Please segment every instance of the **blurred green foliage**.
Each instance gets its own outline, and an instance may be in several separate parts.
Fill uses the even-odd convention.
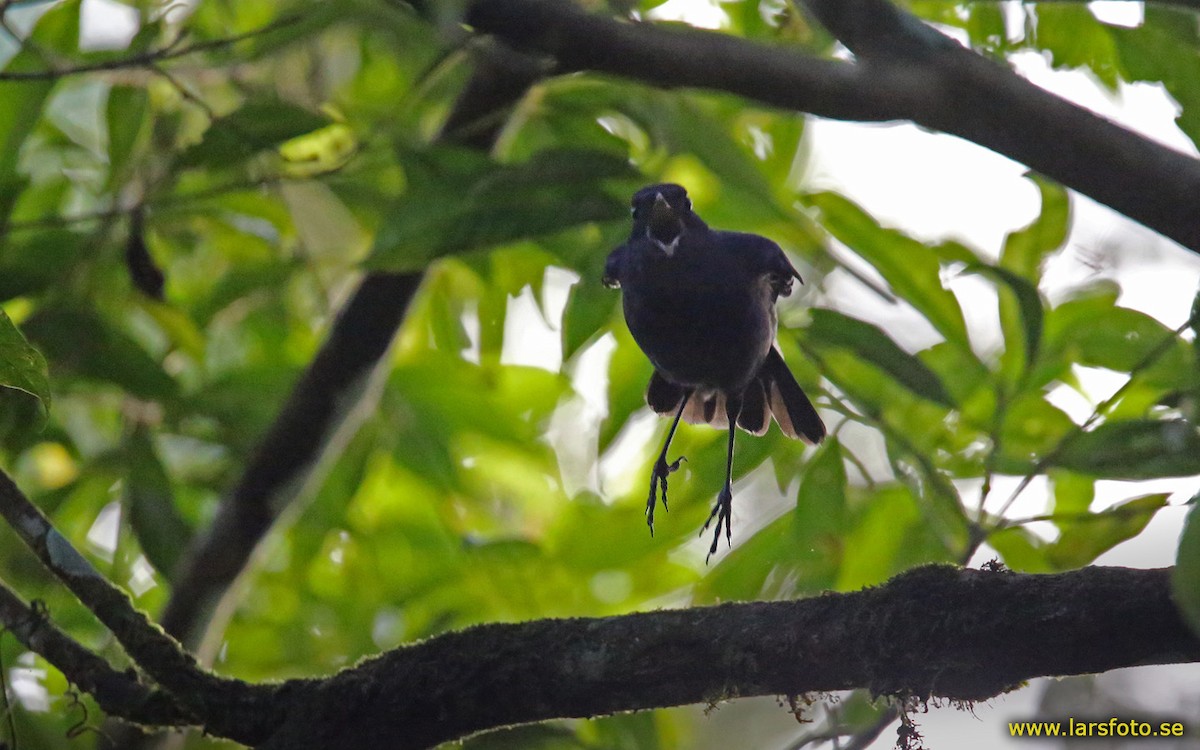
[[[1052,305],[1039,290],[1047,260],[1063,248],[1071,218],[1066,191],[1035,175],[1042,213],[996,248],[922,242],[883,225],[841,194],[805,192],[805,117],[757,107],[725,94],[662,90],[581,74],[545,80],[516,108],[491,155],[432,142],[471,65],[453,18],[458,3],[422,3],[430,17],[385,0],[264,3],[202,2],[186,10],[137,1],[139,31],[123,51],[80,50],[80,2],[9,6],[8,19],[33,30],[23,45],[0,33],[0,69],[9,73],[101,63],[152,50],[248,36],[161,64],[0,85],[0,463],[90,558],[152,613],[165,602],[176,560],[234,482],[355,281],[365,269],[426,271],[365,422],[339,447],[311,501],[273,531],[240,590],[236,614],[218,640],[216,668],[252,680],[326,674],[373,652],[479,622],[612,613],[741,599],[795,597],[874,585],[915,564],[966,560],[982,539],[1014,570],[1051,571],[1079,567],[1142,530],[1167,497],[1147,493],[1110,508],[1093,508],[1095,481],[1200,475],[1200,440],[1189,418],[1200,377],[1195,346],[1153,318],[1120,305],[1113,282],[1083,282]],[[808,283],[782,305],[781,348],[834,430],[818,450],[769,434],[738,440],[735,546],[705,567],[696,532],[722,479],[724,433],[682,426],[674,447],[690,459],[671,484],[671,510],[650,538],[642,518],[650,461],[666,425],[648,416],[641,397],[651,369],[623,327],[617,294],[599,286],[604,257],[627,232],[627,196],[642,183],[681,181],[711,225],[769,235],[790,251]],[[1023,29],[1012,30],[995,4],[912,0],[907,7],[931,21],[960,28],[975,48],[997,57],[1041,49],[1057,67],[1087,67],[1101,82],[1160,81],[1181,106],[1179,124],[1194,140],[1200,133],[1196,27],[1192,15],[1151,7],[1137,29],[1101,24],[1083,5],[1022,5]],[[699,746],[706,719],[682,709],[502,732],[470,742],[476,747],[633,748]],[[844,270],[848,250],[861,274],[937,333],[938,343],[913,352],[890,331],[828,304],[822,280]],[[119,663],[121,658],[90,616],[44,575],[7,529],[0,529],[0,578],[45,603],[56,623]],[[833,42],[785,2],[723,2],[728,32],[827,54]],[[979,484],[1048,472],[1053,484],[1048,533],[980,511]],[[1130,380],[1085,432],[1048,395],[1077,385],[1078,368],[1105,368]],[[65,681],[51,668],[40,682],[51,708],[16,712],[22,747],[68,747]],[[973,341],[961,298],[946,280],[971,273],[995,289],[1004,347],[990,352]],[[165,278],[165,303],[141,294],[124,259],[134,231]],[[835,713],[847,728],[870,726],[880,709],[853,695]],[[1182,590],[1200,590],[1200,535],[1193,520]],[[48,668],[0,637],[5,667]],[[611,1],[610,11],[659,5]],[[194,736],[189,748],[222,744]]]

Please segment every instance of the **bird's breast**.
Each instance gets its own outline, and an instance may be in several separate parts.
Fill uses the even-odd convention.
[[[690,262],[679,253],[673,258],[655,258],[637,268],[622,281],[624,314],[632,335],[654,365],[671,381],[687,386],[734,390],[742,388],[756,375],[774,340],[776,321],[773,296],[761,280],[720,264]]]

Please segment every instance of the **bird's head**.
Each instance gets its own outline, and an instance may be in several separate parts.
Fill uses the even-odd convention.
[[[694,226],[700,221],[692,211],[691,202],[684,188],[675,184],[665,183],[646,187],[636,192],[632,199],[633,237],[646,236],[668,255],[673,255],[678,246],[679,241],[689,226]]]

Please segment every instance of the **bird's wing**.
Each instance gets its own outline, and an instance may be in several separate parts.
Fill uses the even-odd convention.
[[[606,286],[612,288],[618,288],[620,285],[620,281],[623,276],[627,262],[628,250],[628,246],[624,244],[611,251],[606,261],[604,273],[602,279],[602,283]]]
[[[734,232],[719,232],[719,242],[727,249],[736,253],[740,260],[745,263],[753,274],[767,276],[776,295],[787,296],[791,293],[793,279],[803,283],[802,278],[779,245],[768,238],[753,234]]]

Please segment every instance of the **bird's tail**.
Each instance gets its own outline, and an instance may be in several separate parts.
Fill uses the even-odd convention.
[[[778,350],[772,347],[758,374],[742,393],[742,404],[737,417],[737,426],[755,435],[762,435],[767,431],[772,415],[788,437],[818,444],[826,434],[825,426],[811,403],[791,373]],[[728,424],[726,413],[726,394],[718,390],[707,393],[696,393],[689,400],[681,417],[690,424],[707,424],[719,428],[726,428]],[[673,415],[677,409],[686,392],[684,388],[669,381],[655,370],[650,380],[646,395],[647,404],[658,414]]]
[[[826,435],[826,427],[811,402],[793,376],[777,348],[772,347],[758,374],[743,393],[743,403],[738,419],[738,426],[755,434],[765,433],[772,415],[785,434],[794,439],[800,439],[813,444],[820,443]]]

